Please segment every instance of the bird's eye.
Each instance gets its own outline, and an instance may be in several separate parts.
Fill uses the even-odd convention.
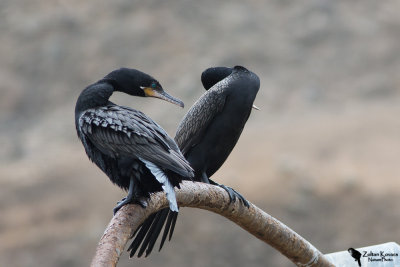
[[[151,85],[151,86],[153,89],[156,88],[156,83],[153,82]]]

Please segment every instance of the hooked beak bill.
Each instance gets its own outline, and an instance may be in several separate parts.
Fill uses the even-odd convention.
[[[184,103],[181,100],[170,95],[163,90],[161,89],[154,89],[150,87],[141,87],[143,90],[146,96],[158,98],[177,105],[183,108],[184,107]]]
[[[253,104],[252,108],[259,111],[260,109],[260,108]]]

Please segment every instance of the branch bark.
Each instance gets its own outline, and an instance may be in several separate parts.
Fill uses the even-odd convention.
[[[312,267],[319,266],[323,267],[328,266],[334,266],[317,249],[306,240],[282,223],[266,213],[254,205],[250,203],[250,208],[246,208],[238,200],[233,203],[229,203],[229,197],[226,191],[219,187],[207,184],[184,181],[181,185],[181,189],[176,190],[177,199],[179,207],[191,207],[203,209],[211,211],[225,217],[240,226],[251,234],[275,248],[298,266],[308,266]],[[119,258],[132,234],[150,214],[168,206],[168,203],[164,193],[160,192],[152,195],[148,202],[147,208],[142,208],[138,205],[127,205],[121,208],[119,212],[114,216],[105,231],[99,243],[94,257],[92,260],[91,266],[101,267],[116,266]]]

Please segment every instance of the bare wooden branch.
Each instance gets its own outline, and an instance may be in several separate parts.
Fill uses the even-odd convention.
[[[211,211],[223,216],[234,222],[253,235],[276,249],[298,266],[334,266],[316,248],[303,238],[285,225],[263,211],[254,205],[250,203],[250,208],[246,208],[239,201],[229,204],[229,197],[225,190],[219,187],[202,183],[195,183],[186,181],[182,183],[181,188],[176,190],[178,203],[180,207],[190,207],[199,208]],[[94,257],[92,261],[91,266],[101,267],[116,266],[119,258],[132,234],[149,215],[169,205],[164,194],[160,192],[152,195],[148,202],[148,206],[145,210],[138,205],[126,205],[113,217],[99,243]]]

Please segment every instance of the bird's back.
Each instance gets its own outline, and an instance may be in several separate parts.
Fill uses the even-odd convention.
[[[223,80],[219,82],[204,94],[191,108],[181,122],[178,128],[175,138],[184,155],[196,172],[197,177],[201,171],[206,171],[208,177],[215,173],[223,164],[236,144],[238,140],[251,111],[253,103],[259,88],[259,79],[255,74],[246,70],[234,70],[232,74]]]

